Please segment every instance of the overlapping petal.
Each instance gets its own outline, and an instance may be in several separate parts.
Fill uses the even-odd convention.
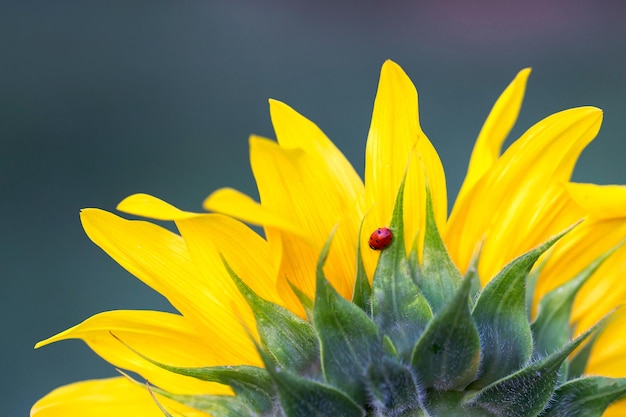
[[[255,332],[255,323],[251,311],[241,296],[234,295],[228,298],[218,291],[232,280],[223,268],[215,270],[200,270],[194,261],[187,244],[182,237],[163,228],[147,222],[126,220],[108,212],[96,209],[86,209],[81,212],[81,219],[87,235],[99,246],[129,272],[163,295],[187,318],[192,321],[210,338],[218,345],[237,345],[237,349],[219,349],[215,353],[223,364],[261,363],[245,327]]]
[[[445,239],[452,258],[461,270],[465,270],[478,245],[482,243],[482,249],[479,270],[482,282],[486,282],[508,262],[565,228],[576,220],[569,211],[563,211],[563,183],[569,180],[576,160],[583,149],[595,136],[600,128],[602,113],[599,109],[591,107],[581,107],[560,112],[546,118],[532,127],[504,153],[470,190],[464,199],[456,205],[449,220]],[[555,217],[553,213],[562,213]]]
[[[144,194],[136,194],[128,197],[118,204],[118,210],[131,214],[161,220],[175,221],[194,263],[200,272],[210,271],[211,277],[207,277],[206,284],[220,286],[215,291],[219,294],[223,294],[225,299],[237,298],[239,293],[224,268],[222,257],[237,274],[259,295],[273,302],[282,304],[275,285],[275,271],[269,256],[271,248],[266,241],[250,228],[241,222],[225,215],[187,212],[179,209],[155,197]],[[248,251],[248,256],[240,255]]]
[[[351,279],[355,270],[355,256],[356,238],[361,215],[358,203],[347,194],[331,168],[320,164],[319,157],[312,155],[303,148],[285,148],[275,142],[254,136],[250,141],[251,162],[262,204],[275,212],[297,224],[302,234],[307,237],[306,241],[295,235],[289,236],[286,232],[280,231],[280,235],[267,231],[268,242],[273,243],[276,238],[282,239],[283,256],[281,260],[280,275],[286,277],[295,285],[311,297],[314,291],[315,266],[321,249],[334,227],[338,225],[336,239],[325,268],[332,283],[342,295],[349,297],[352,290]]]
[[[152,311],[110,311],[95,315],[81,323],[37,344],[36,348],[65,339],[80,339],[87,343],[94,352],[118,368],[136,372],[153,384],[173,393],[186,394],[222,394],[233,393],[230,389],[222,385],[203,381],[169,372],[153,364],[141,357],[138,353],[157,362],[173,366],[188,367],[199,367],[219,365],[220,363],[212,342],[204,337],[191,323],[182,316],[168,313]]]
[[[626,376],[626,341],[623,334],[626,334],[626,310],[622,307],[614,313],[607,326],[598,337],[592,350],[586,370],[588,374],[605,376],[619,378]],[[621,417],[626,415],[626,400],[622,400],[610,406],[603,415],[603,417]]]
[[[379,227],[389,225],[396,196],[401,182],[406,174],[406,190],[404,200],[404,226],[407,248],[411,248],[419,231],[422,242],[425,229],[425,185],[427,180],[431,190],[436,221],[440,228],[444,225],[447,211],[447,199],[445,177],[440,160],[434,148],[420,127],[418,112],[418,96],[414,85],[402,69],[393,61],[386,61],[382,69],[366,146],[365,178],[366,204],[369,211],[364,223],[364,230],[372,231]],[[364,260],[369,270],[373,270],[373,262],[377,259],[371,255]]]
[[[321,249],[334,227],[338,226],[337,237],[326,266],[327,275],[338,291],[348,298],[352,291],[351,278],[355,269],[355,251],[358,226],[363,215],[363,184],[351,165],[317,126],[283,103],[271,100],[270,111],[278,142],[254,136],[250,138],[250,157],[261,200],[260,206],[242,195],[231,191],[221,190],[206,198],[205,208],[225,213],[264,226],[267,239],[272,249],[272,255],[278,269],[278,287],[287,304],[302,315],[301,307],[295,306],[297,300],[289,286],[293,284],[309,296],[313,296],[315,265]]]
[[[541,277],[537,284],[535,296],[537,300],[548,292],[576,275],[595,259],[619,244],[623,244],[626,233],[626,188],[618,186],[601,186],[590,184],[570,184],[565,185],[567,195],[575,205],[570,211],[577,211],[586,217],[585,221],[573,230],[563,241],[556,245],[542,270]],[[575,302],[572,320],[578,324],[579,332],[587,329],[620,304],[626,299],[626,282],[623,278],[626,274],[626,247],[622,247],[611,255],[589,280],[580,291]]]
[[[436,151],[420,127],[417,90],[399,65],[387,60],[382,69],[367,141],[364,184],[344,156],[316,125],[282,102],[270,100],[270,112],[278,142],[256,136],[250,137],[250,158],[261,202],[232,189],[217,190],[204,201],[204,208],[222,214],[186,212],[147,194],[132,195],[120,203],[118,210],[152,219],[174,221],[180,235],[145,221],[130,221],[98,209],[82,210],[81,219],[87,235],[124,268],[167,298],[182,315],[155,312],[123,311],[101,313],[37,345],[75,337],[84,340],[95,352],[114,365],[137,373],[172,393],[231,393],[230,388],[165,372],[128,348],[125,343],[148,357],[174,366],[261,365],[251,335],[257,338],[255,318],[224,266],[224,261],[260,296],[305,316],[292,285],[311,297],[315,294],[315,272],[320,250],[335,227],[336,231],[325,269],[326,276],[345,298],[352,296],[357,248],[365,245],[370,231],[389,224],[399,185],[405,177],[404,226],[407,247],[423,240],[427,186],[431,189],[436,221],[455,264],[464,272],[479,246],[482,250],[478,270],[484,284],[505,264],[579,220],[585,221],[552,248],[536,287],[537,299],[575,275],[597,257],[622,241],[626,233],[626,187],[568,183],[578,155],[598,133],[603,113],[592,106],[561,111],[537,123],[501,155],[501,148],[519,114],[530,69],[522,70],[498,99],[477,139],[464,182],[450,217],[446,222],[447,197],[444,171]],[[123,377],[106,380],[82,382],[57,389],[35,404],[31,414],[36,417],[127,415],[162,415],[147,390]],[[583,287],[575,302],[573,320],[580,331],[589,327],[626,299],[626,247],[616,251]],[[626,328],[626,314],[620,311],[594,345],[587,372],[611,376],[626,376],[624,332]],[[363,250],[363,259],[370,279],[378,257],[378,251]],[[626,405],[618,402],[604,415],[615,416],[626,413]],[[175,410],[189,416],[201,415],[163,398]],[[265,239],[239,220],[265,227]],[[357,241],[363,219],[362,243]]]
[[[57,388],[38,401],[31,409],[31,417],[163,417],[162,413],[146,388],[140,386],[123,377],[79,382]],[[159,401],[178,416],[183,415],[189,417],[204,417],[208,415],[160,397]]]
[[[524,96],[527,81],[531,71],[529,67],[520,72],[499,97],[487,118],[480,132],[473,149],[465,178],[455,201],[455,207],[461,207],[463,201],[472,188],[481,177],[491,169],[500,156],[503,144],[518,118]]]

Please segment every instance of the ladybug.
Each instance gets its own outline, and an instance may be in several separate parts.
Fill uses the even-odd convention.
[[[391,243],[393,236],[392,231],[386,227],[382,227],[384,228],[379,228],[374,231],[371,235],[368,242],[371,249],[376,250],[382,250],[388,247]]]

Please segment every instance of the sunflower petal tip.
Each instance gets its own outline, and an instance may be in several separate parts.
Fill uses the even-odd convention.
[[[404,71],[399,64],[394,61],[390,59],[387,59],[383,64],[381,71],[381,73],[392,72],[400,72],[404,74]]]
[[[135,193],[124,198],[117,204],[116,209],[120,211],[125,211],[125,208],[129,206],[133,205],[140,201],[142,201],[148,198],[155,198],[144,193]]]
[[[524,84],[524,86],[527,82],[530,75],[532,71],[532,68],[528,67],[519,71],[517,75],[516,76],[515,80]]]
[[[101,214],[101,213],[105,211],[97,208],[84,208],[80,210],[79,214],[81,222],[84,224],[85,221],[88,221]]]

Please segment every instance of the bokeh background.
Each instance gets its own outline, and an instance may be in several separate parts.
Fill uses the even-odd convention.
[[[573,178],[601,183],[626,183],[626,3],[601,1],[439,1],[361,2],[309,1],[6,1],[0,2],[0,212],[3,224],[0,254],[1,362],[0,415],[25,417],[32,403],[56,386],[83,379],[116,375],[115,370],[94,355],[81,341],[67,341],[34,351],[33,344],[92,315],[108,309],[170,309],[166,301],[119,267],[84,236],[77,215],[81,207],[113,209],[122,198],[137,191],[151,193],[185,209],[198,211],[205,196],[218,187],[231,186],[255,195],[254,182],[248,164],[247,139],[250,132],[273,137],[266,98],[282,99],[319,124],[362,173],[364,145],[381,63],[388,57],[400,63],[419,88],[422,126],[439,151],[447,172],[450,195],[458,192],[474,140],[495,98],[521,68],[533,67],[525,103],[514,137],[544,116],[569,107],[592,104],[605,109],[605,122],[598,139],[585,150]]]

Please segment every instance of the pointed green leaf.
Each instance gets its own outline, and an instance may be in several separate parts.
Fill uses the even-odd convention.
[[[419,262],[418,245],[418,238],[420,237],[416,234],[411,250],[409,254],[409,264],[412,278],[414,283],[418,285],[420,278],[422,274]]]
[[[330,416],[355,417],[361,417],[365,416],[364,410],[345,394],[333,387],[314,381],[301,378],[287,371],[280,371],[272,374],[275,378],[278,389],[281,406],[284,412],[286,417],[326,417]]]
[[[365,271],[365,267],[362,259],[361,244],[362,241],[361,236],[363,221],[362,219],[360,229],[359,227],[357,254],[357,265],[355,282],[353,292],[352,302],[366,312],[371,311],[370,299],[371,295],[371,287]]]
[[[512,374],[487,386],[464,401],[465,405],[485,410],[498,416],[517,417],[535,417],[545,408],[553,394],[557,381],[559,369],[569,354],[598,327],[595,326],[559,350],[540,360],[532,363]]]
[[[242,280],[236,274],[224,259],[225,267],[239,290],[250,306],[256,319],[257,327],[263,346],[280,366],[289,369],[299,372],[314,371],[317,366],[317,360],[319,351],[316,338],[311,325],[283,307],[268,301],[260,297]]]
[[[526,304],[527,320],[531,323],[531,316],[533,311],[534,295],[537,282],[543,268],[548,258],[549,257],[545,257],[541,263],[536,263],[532,270],[528,275],[526,279]]]
[[[281,407],[285,417],[327,417],[331,416],[344,417],[365,417],[365,411],[343,392],[333,387],[308,379],[303,378],[287,370],[279,369],[264,352],[257,346],[260,355],[265,364],[266,368],[276,385]]]
[[[478,332],[469,311],[468,296],[472,282],[465,280],[452,299],[434,317],[415,346],[411,361],[411,367],[417,375],[421,385],[427,388],[434,387],[439,390],[461,389],[467,386],[474,378],[477,372],[480,360],[480,342]]]
[[[535,343],[535,351],[537,356],[541,357],[554,351],[564,345],[571,338],[572,328],[570,325],[572,309],[576,295],[580,289],[602,264],[617,248],[616,246],[599,257],[592,262],[575,277],[559,286],[545,295],[539,302],[537,317],[531,326]]]
[[[370,404],[372,405],[377,416],[389,416],[410,415],[406,414],[412,411],[411,415],[422,416],[424,412],[420,404],[420,394],[418,386],[414,378],[409,369],[399,362],[386,356],[381,363],[372,364],[367,375],[367,390],[370,395]]]
[[[430,307],[412,277],[412,272],[406,254],[404,242],[403,217],[403,202],[404,180],[398,192],[390,227],[394,235],[392,242],[380,255],[373,280],[372,293],[372,315],[381,332],[389,337],[397,349],[399,356],[408,359],[417,340],[432,317]]]
[[[289,280],[287,280],[290,287],[300,302],[302,306],[305,311],[306,316],[310,323],[312,319],[313,314],[312,312],[314,303],[312,299],[308,297],[308,295],[303,292]]]
[[[329,250],[331,239],[329,239],[322,251],[317,267],[317,276],[313,323],[320,342],[322,368],[327,382],[340,388],[359,404],[364,403],[365,397],[363,376],[371,363],[382,357],[382,344],[376,325],[361,308],[340,296],[326,279],[323,272],[323,266]]]
[[[384,335],[383,338],[382,342],[383,346],[383,350],[386,355],[392,357],[397,357],[398,353],[397,349],[391,340],[387,335]]]
[[[462,280],[461,274],[450,258],[438,230],[434,217],[431,195],[429,188],[427,186],[426,211],[426,226],[420,279],[418,285],[435,313],[439,311],[454,295],[461,284]]]
[[[551,402],[551,406],[541,414],[541,417],[600,417],[611,403],[626,397],[626,378],[615,379],[604,377],[588,377],[568,382],[557,389]]]
[[[465,275],[463,279],[471,282],[469,298],[471,308],[474,307],[477,301],[482,290],[482,288],[478,272],[477,267],[478,258],[475,258],[470,264],[467,269]]]
[[[497,380],[519,369],[530,357],[532,353],[533,343],[530,325],[527,319],[525,281],[528,274],[539,257],[553,245],[563,234],[560,234],[509,263],[500,273],[489,282],[480,295],[477,301],[472,314],[481,336],[481,344],[483,357],[478,379],[471,387],[478,389],[484,387]]]

